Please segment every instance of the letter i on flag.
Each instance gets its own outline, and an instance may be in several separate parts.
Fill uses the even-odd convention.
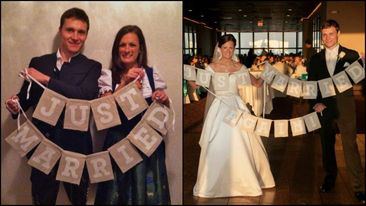
[[[108,150],[120,169],[124,173],[137,164],[142,161],[142,159],[138,152],[134,147],[129,141],[126,137],[120,141],[109,148],[108,149]]]

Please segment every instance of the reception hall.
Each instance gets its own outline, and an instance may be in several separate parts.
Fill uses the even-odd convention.
[[[365,56],[365,3],[360,1],[183,1],[183,68],[184,72],[183,89],[183,203],[192,205],[213,204],[221,205],[242,204],[256,205],[261,204],[287,205],[310,204],[320,205],[325,204],[364,204],[365,176],[365,74],[364,68]],[[334,76],[328,74],[334,93],[326,96],[322,84],[324,78],[314,79],[320,66],[314,66],[317,58],[328,51],[328,45],[324,23],[328,20],[338,23],[337,46],[355,50],[355,59],[342,65],[345,73],[357,64],[363,76],[358,80],[352,79],[350,72],[345,76],[352,83],[346,90],[342,90],[335,79],[339,71],[334,72]],[[356,188],[349,158],[347,139],[340,134],[344,125],[337,120],[333,127],[335,134],[335,143],[329,145],[322,137],[327,110],[332,111],[327,101],[332,101],[345,94],[353,97],[354,106],[335,104],[339,108],[343,107],[347,114],[355,118],[356,133],[354,154],[359,157],[362,171],[358,169],[361,185]],[[233,43],[232,65],[243,65],[238,67],[243,74],[243,80],[236,79],[235,90],[236,99],[241,99],[241,103],[230,103],[226,95],[233,95],[233,90],[223,95],[224,87],[219,87],[220,77],[228,88],[238,71],[219,70],[217,65],[225,59],[226,42]],[[257,194],[240,192],[236,183],[242,181],[239,185],[250,188],[251,180],[247,180],[253,170],[261,188]],[[333,146],[335,157],[335,175],[330,178],[329,160],[328,153]],[[262,164],[258,166],[258,162],[263,160],[256,148],[262,148],[270,168],[269,172],[265,173]],[[319,88],[312,98],[306,95],[306,83],[314,82]],[[339,54],[350,55],[350,50],[339,50],[336,63],[349,58]],[[257,125],[248,132],[247,118],[257,120]],[[322,111],[316,111],[316,100],[329,106]],[[240,110],[233,113],[220,114],[220,108],[228,108]],[[311,116],[318,120],[317,126],[312,127],[307,119]],[[302,120],[303,130],[299,133],[295,121]],[[294,82],[300,83],[300,89],[292,94]],[[256,135],[263,146],[253,146]],[[273,183],[265,183],[269,173],[273,176]],[[249,142],[244,148],[253,147],[242,151],[233,151]],[[261,79],[262,84],[258,85],[252,83]],[[220,54],[218,59],[214,54],[218,49]],[[285,122],[286,127],[278,127],[281,123]],[[248,162],[244,157],[250,152]],[[238,130],[231,133],[232,127]],[[247,140],[238,140],[238,135],[242,138]],[[244,81],[246,75],[251,78]],[[235,154],[243,157],[231,157]],[[225,188],[233,188],[228,192]],[[324,68],[330,67],[324,64]]]

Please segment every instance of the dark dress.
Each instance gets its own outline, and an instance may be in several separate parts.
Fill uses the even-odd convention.
[[[170,204],[170,198],[168,181],[165,162],[165,145],[163,141],[149,158],[140,151],[138,151],[143,160],[124,174],[117,165],[113,159],[112,164],[114,175],[114,180],[102,182],[98,184],[95,202],[96,205],[103,205],[132,204],[143,205]],[[104,150],[106,150],[111,146],[125,138],[134,127],[141,119],[144,112],[141,113],[129,121],[120,108],[118,106],[118,109],[122,124],[109,129],[106,136],[104,146]],[[155,86],[153,78],[153,68],[145,68],[152,91],[155,91]],[[151,98],[146,99],[149,105],[153,102]],[[116,82],[111,85],[115,88]]]

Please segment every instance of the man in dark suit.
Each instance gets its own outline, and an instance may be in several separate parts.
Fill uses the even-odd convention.
[[[59,34],[61,38],[60,45],[58,51],[54,53],[32,58],[27,71],[28,74],[50,89],[68,98],[91,100],[98,96],[98,81],[101,71],[101,63],[90,59],[80,53],[88,34],[89,26],[89,19],[87,15],[83,10],[76,8],[71,8],[63,13],[60,21]],[[58,145],[65,150],[81,153],[87,155],[92,153],[92,142],[90,132],[85,132],[63,129],[63,125],[64,113],[63,113],[54,127],[48,124],[33,118],[32,122],[43,134],[47,138]],[[58,167],[57,164],[51,172],[47,175],[33,167],[31,172],[32,192],[33,204],[50,205],[55,205],[59,187],[59,181],[56,181],[56,175]],[[26,99],[28,84],[25,80],[19,93],[9,98],[6,102],[7,109],[12,113],[14,119],[19,111],[19,108],[15,100],[18,100],[22,108],[26,110],[31,107],[35,109],[44,90],[38,85],[33,83],[30,92],[30,99]],[[81,205],[85,205],[88,186],[89,182],[87,171],[85,168],[79,186],[68,183],[64,183],[65,189],[72,204]],[[31,152],[26,156],[29,158],[33,152]]]
[[[322,148],[323,165],[326,175],[323,183],[320,188],[320,192],[328,192],[332,190],[334,186],[337,174],[337,167],[334,147],[335,143],[336,130],[335,126],[338,126],[341,136],[346,165],[348,170],[351,183],[357,199],[364,203],[365,195],[363,191],[363,186],[362,176],[363,171],[356,141],[356,128],[355,103],[353,95],[353,88],[341,93],[337,92],[336,96],[322,98],[319,89],[317,99],[309,100],[311,108],[315,110],[318,114],[321,122],[322,127],[320,131]],[[356,51],[348,49],[339,45],[338,38],[340,33],[339,28],[339,24],[333,20],[328,20],[321,26],[322,38],[325,49],[315,55],[310,59],[309,68],[308,81],[314,81],[321,80],[332,76],[346,69],[346,63],[351,64],[359,59],[359,55]]]

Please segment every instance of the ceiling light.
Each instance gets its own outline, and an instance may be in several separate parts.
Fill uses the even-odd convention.
[[[246,13],[245,15],[244,13],[243,17],[247,17]]]
[[[290,17],[290,14],[285,15],[288,17]]]
[[[222,17],[222,19],[229,20],[233,18],[230,16],[226,16],[228,17]]]
[[[205,16],[202,14],[199,16],[203,18]]]
[[[331,12],[332,14],[336,14],[340,12],[337,10],[332,10]]]
[[[189,8],[188,12],[192,12],[194,10],[190,9]]]
[[[289,7],[288,11],[292,11],[291,7],[290,9]]]
[[[238,12],[241,12],[242,10],[243,9],[238,9]]]

